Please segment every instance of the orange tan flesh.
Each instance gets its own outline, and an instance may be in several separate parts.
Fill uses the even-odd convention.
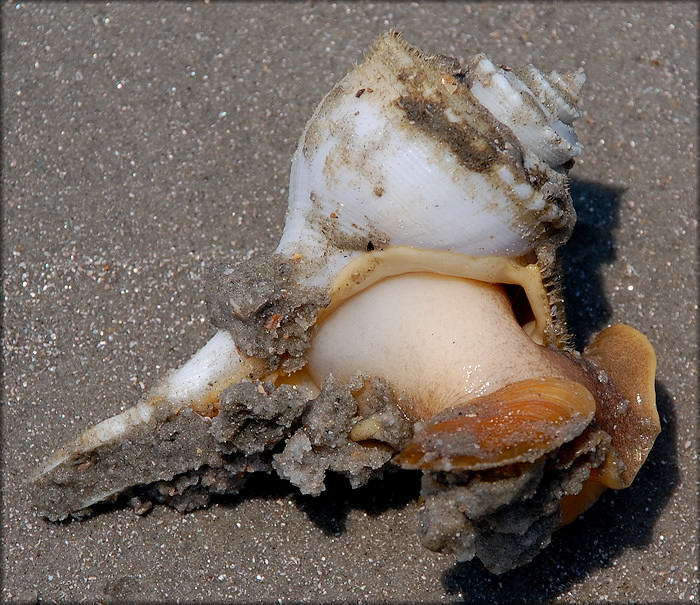
[[[607,486],[597,480],[599,476],[598,469],[592,469],[590,478],[584,484],[580,492],[572,495],[566,495],[562,498],[561,505],[561,518],[560,525],[565,525],[573,521],[595,503],[607,488]]]
[[[579,383],[550,377],[541,379],[530,379],[511,384],[497,391],[440,413],[394,458],[394,462],[406,468],[420,468],[430,470],[478,470],[522,462],[531,462],[552,451],[581,433],[592,420],[595,413],[595,402],[590,392]]]
[[[592,469],[590,476],[579,493],[565,496],[561,502],[562,525],[572,521],[590,507],[607,488],[621,489],[629,486],[646,459],[660,430],[660,423],[655,401],[655,379],[656,357],[651,344],[643,334],[630,326],[619,324],[604,330],[584,352],[584,357],[595,362],[607,375],[607,382],[598,384],[596,419],[597,424],[610,435],[612,448],[605,463],[600,468]]]
[[[599,424],[611,437],[613,446],[625,467],[620,476],[619,485],[608,485],[614,488],[621,488],[629,486],[646,459],[661,428],[655,400],[655,380],[656,358],[652,345],[642,333],[627,325],[619,324],[602,331],[583,352],[583,356],[594,361],[608,376],[625,405],[619,404],[602,394],[596,416]]]

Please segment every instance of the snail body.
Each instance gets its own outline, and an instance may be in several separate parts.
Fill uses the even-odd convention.
[[[221,480],[259,470],[278,473],[307,493],[320,494],[327,470],[344,473],[355,487],[390,465],[423,471],[422,543],[465,560],[476,556],[497,574],[528,561],[548,543],[551,532],[590,506],[605,488],[626,488],[642,465],[660,429],[654,394],[655,354],[645,337],[628,325],[603,331],[581,355],[570,348],[555,252],[569,238],[576,219],[565,175],[582,149],[573,129],[583,75],[543,74],[533,67],[502,69],[480,54],[462,66],[454,59],[421,53],[393,32],[381,37],[370,55],[328,93],[308,122],[292,162],[288,213],[282,239],[273,254],[216,268],[208,278],[210,316],[220,332],[187,363],[169,376],[135,407],[93,427],[48,460],[31,480],[39,512],[52,519],[64,518],[126,491],[187,508],[190,494],[212,491],[201,477],[215,472],[224,493],[237,491],[240,481]],[[169,448],[153,433],[156,426],[179,426],[188,445],[153,468],[105,473],[137,441],[151,454]],[[188,488],[172,488],[174,477],[189,476]]]

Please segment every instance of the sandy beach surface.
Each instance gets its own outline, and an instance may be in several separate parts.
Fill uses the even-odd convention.
[[[113,3],[9,2],[2,5],[2,203],[3,343],[2,602],[440,602],[672,602],[697,600],[697,384],[697,5],[691,2],[481,3],[440,2],[300,3],[117,2]],[[23,482],[44,457],[92,424],[130,407],[168,370],[183,362],[214,333],[205,312],[202,275],[215,264],[273,250],[283,229],[291,155],[305,123],[322,97],[390,26],[419,48],[459,57],[485,51],[495,62],[514,66],[531,62],[546,71],[584,68],[588,77],[576,130],[586,149],[570,175],[579,224],[563,254],[569,318],[579,348],[606,325],[625,321],[648,335],[658,354],[657,393],[663,433],[631,488],[606,495],[580,519],[555,534],[551,545],[528,566],[492,577],[478,562],[461,564],[419,546],[416,517],[419,485],[400,476],[353,491],[344,481],[332,479],[321,498],[308,498],[278,479],[256,479],[238,496],[187,514],[160,505],[141,518],[128,508],[112,508],[81,522],[50,523],[36,515]]]

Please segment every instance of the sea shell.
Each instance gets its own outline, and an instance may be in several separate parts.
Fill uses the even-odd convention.
[[[327,94],[306,126],[293,159],[286,226],[277,250],[273,254],[214,269],[208,279],[210,315],[219,332],[185,365],[170,375],[136,406],[85,431],[77,440],[52,455],[29,481],[39,513],[53,520],[88,514],[93,504],[125,494],[139,511],[152,499],[186,510],[206,503],[211,493],[235,493],[251,471],[276,472],[310,495],[322,492],[327,470],[344,473],[356,487],[390,464],[423,471],[422,543],[435,550],[454,553],[459,561],[478,556],[489,569],[498,573],[529,561],[548,543],[551,532],[589,507],[606,487],[618,489],[629,485],[646,458],[660,429],[654,394],[655,353],[645,336],[620,324],[603,331],[581,355],[569,348],[555,252],[568,238],[576,221],[565,175],[582,149],[572,127],[584,74],[543,74],[533,67],[499,68],[481,54],[462,65],[450,58],[423,54],[392,32],[379,39],[371,54]]]

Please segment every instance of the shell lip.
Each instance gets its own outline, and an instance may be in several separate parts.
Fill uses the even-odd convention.
[[[470,279],[490,283],[521,287],[534,319],[532,328],[527,332],[534,341],[541,345],[548,341],[548,334],[553,332],[551,324],[559,320],[550,305],[550,294],[546,288],[540,261],[522,257],[510,258],[503,256],[483,256],[477,257],[447,250],[432,250],[408,246],[391,246],[364,253],[353,259],[338,272],[330,286],[330,304],[319,313],[319,322],[346,299],[383,279],[401,274],[423,272]]]

